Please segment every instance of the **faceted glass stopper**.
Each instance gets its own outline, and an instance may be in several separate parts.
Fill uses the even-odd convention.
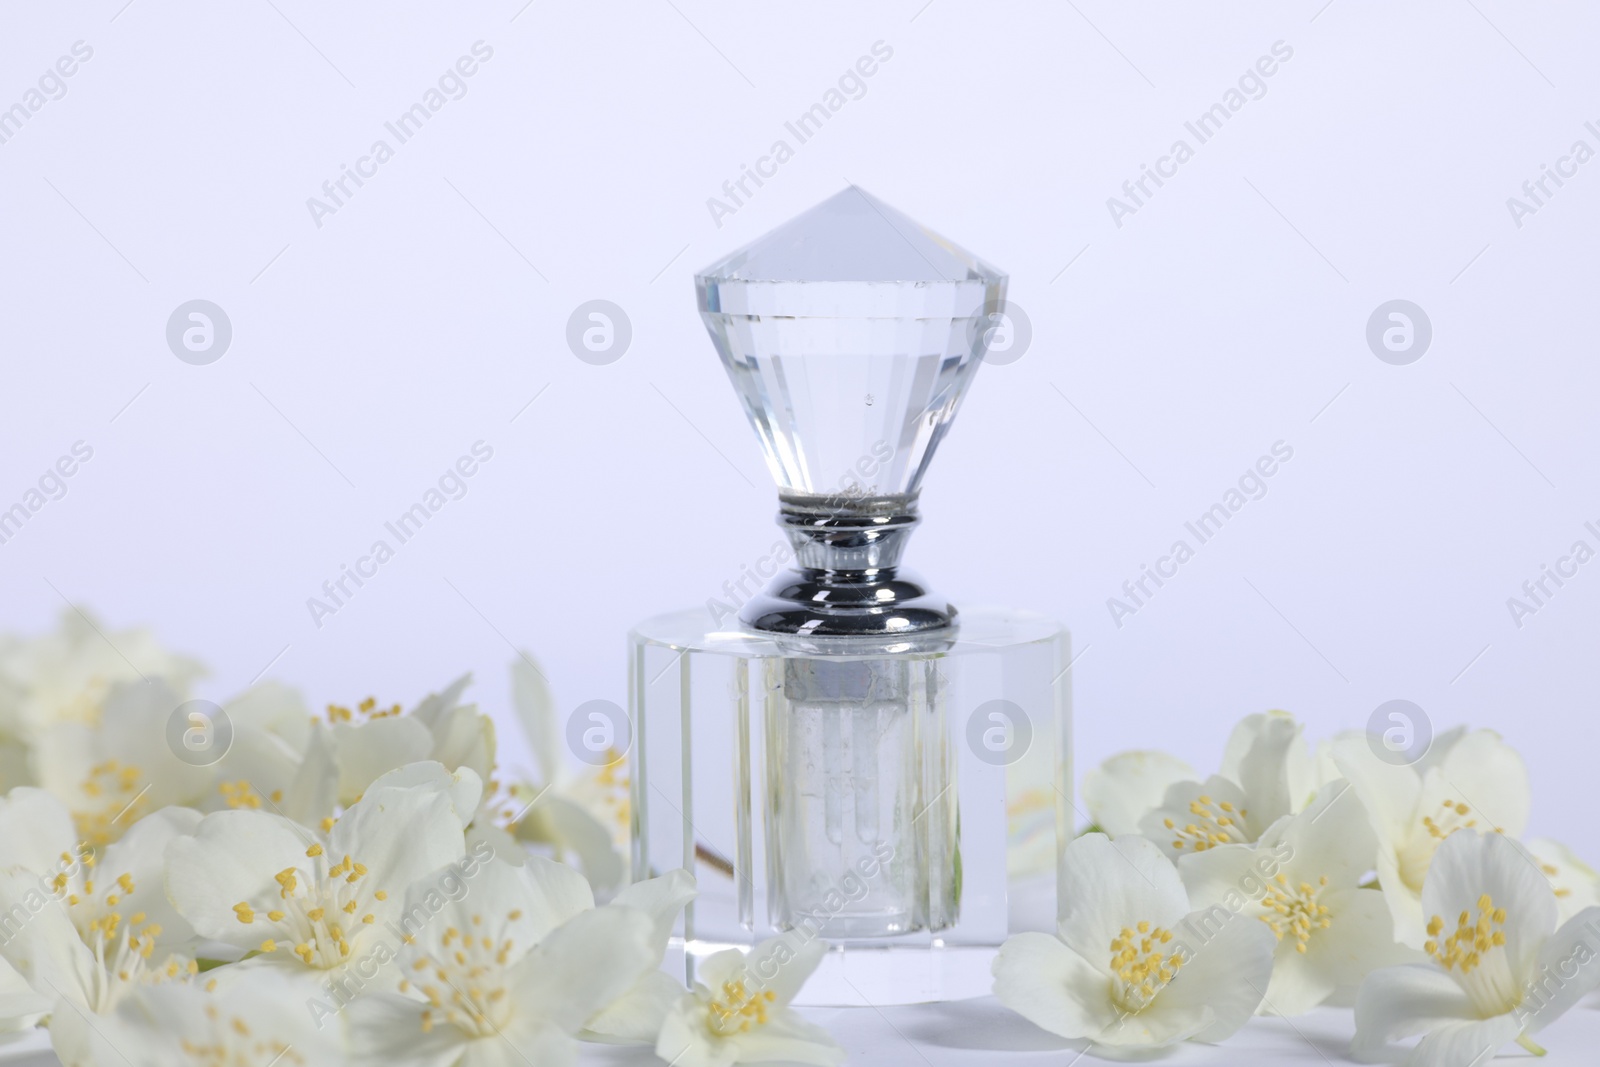
[[[982,357],[989,331],[978,326],[985,313],[1003,305],[1006,275],[861,190],[852,186],[697,274],[700,312],[763,447],[771,473],[783,496],[827,501],[890,497],[913,498],[936,447],[955,414]]]

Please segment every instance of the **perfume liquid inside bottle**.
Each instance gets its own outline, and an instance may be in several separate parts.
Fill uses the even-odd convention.
[[[950,872],[948,822],[928,801],[949,791],[951,768],[921,741],[942,731],[939,673],[934,660],[886,657],[873,659],[789,659],[767,665],[770,686],[768,737],[773,741],[771,831],[775,920],[784,926],[814,925],[818,935],[829,940],[889,937],[950,926],[958,905]]]

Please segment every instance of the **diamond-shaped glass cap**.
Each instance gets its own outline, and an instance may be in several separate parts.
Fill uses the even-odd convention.
[[[985,312],[1002,306],[1007,276],[858,188],[851,186],[696,275],[701,314],[762,445],[772,474],[783,495],[827,499],[913,495],[982,358],[988,332],[976,327]]]

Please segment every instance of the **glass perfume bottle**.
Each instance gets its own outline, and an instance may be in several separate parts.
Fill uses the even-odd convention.
[[[695,873],[701,890],[678,929],[688,969],[707,953],[792,930],[835,947],[805,991],[812,1002],[880,1004],[981,995],[989,990],[986,960],[1010,932],[1055,926],[1057,859],[1071,833],[1070,642],[1058,623],[1022,611],[952,606],[900,564],[907,540],[917,523],[920,482],[985,355],[991,327],[1004,310],[1005,275],[853,186],[712,266],[695,278],[702,318],[759,439],[779,491],[779,522],[794,562],[732,618],[701,608],[648,620],[630,634],[630,713],[633,725],[632,868],[636,879],[682,865]]]

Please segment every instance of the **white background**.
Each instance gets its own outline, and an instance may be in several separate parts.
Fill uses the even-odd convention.
[[[1035,335],[1020,361],[984,369],[927,480],[911,563],[958,603],[1002,602],[1059,616],[1074,628],[1079,771],[1120,748],[1165,747],[1209,771],[1235,718],[1274,706],[1293,710],[1316,737],[1360,724],[1385,699],[1415,700],[1440,730],[1459,721],[1501,729],[1533,767],[1534,825],[1596,859],[1591,780],[1600,563],[1592,563],[1518,629],[1505,602],[1600,520],[1593,327],[1600,162],[1589,163],[1519,228],[1505,202],[1600,121],[1599,14],[1580,5],[1478,0],[1137,5],[1014,3],[475,2],[451,5],[100,0],[7,6],[0,32],[0,107],[10,106],[79,39],[94,55],[0,150],[0,336],[6,405],[0,424],[0,506],[8,506],[80,438],[95,456],[0,552],[0,627],[43,630],[71,598],[119,628],[143,622],[213,667],[201,694],[222,700],[270,667],[318,705],[372,696],[407,704],[470,669],[481,702],[504,715],[513,644],[542,659],[565,709],[595,697],[624,702],[624,633],[636,619],[705,601],[773,544],[775,496],[752,436],[695,313],[691,273],[853,181],[1007,271]],[[316,627],[305,604],[479,439],[495,458],[337,614]],[[1136,615],[1115,626],[1106,604],[1279,439],[1295,458]],[[719,227],[706,204],[880,40],[894,55],[796,156]],[[1114,224],[1106,200],[1160,156],[1278,40],[1294,55],[1137,213]],[[1409,367],[1381,363],[1364,340],[1371,311],[1395,297],[1416,301],[1433,321],[1432,347]],[[634,340],[619,363],[588,366],[564,344],[568,314],[594,297],[626,308]],[[195,297],[225,308],[235,336],[220,362],[190,367],[166,347],[167,316]],[[384,129],[480,39],[494,57],[404,146]],[[396,155],[319,228],[306,202],[381,137]]]

